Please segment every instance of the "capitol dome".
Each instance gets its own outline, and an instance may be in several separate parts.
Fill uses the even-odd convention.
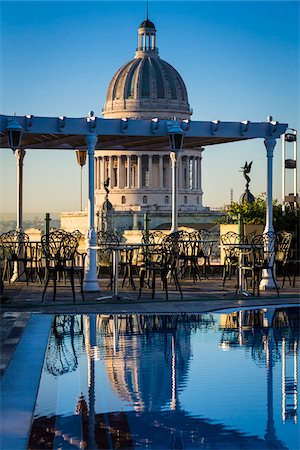
[[[175,117],[180,120],[189,119],[192,113],[188,101],[187,91],[183,80],[178,72],[169,64],[165,60],[160,59],[156,45],[156,30],[154,24],[148,18],[141,23],[138,32],[138,46],[134,59],[125,64],[116,72],[111,81],[108,88],[103,114],[104,118],[133,118],[150,119],[155,117],[163,119],[172,119]]]

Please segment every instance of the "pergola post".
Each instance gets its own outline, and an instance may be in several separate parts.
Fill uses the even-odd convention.
[[[96,249],[95,248],[97,241],[96,232],[94,226],[94,161],[95,147],[98,139],[97,135],[87,135],[85,138],[88,149],[88,227],[86,239],[86,250],[87,254],[86,261],[85,274],[83,286],[84,291],[100,291],[97,274]]]
[[[20,148],[15,151],[15,155],[17,160],[17,215],[16,230],[22,232],[23,230],[23,161],[26,153],[24,149]]]
[[[267,162],[267,192],[266,215],[266,223],[264,233],[274,232],[273,221],[273,154],[276,143],[276,139],[274,138],[264,139],[264,144],[266,148]],[[271,289],[275,289],[275,285],[271,273],[271,269],[263,269],[262,279],[260,285],[261,290]]]
[[[23,232],[23,161],[26,153],[23,148],[17,148],[14,153],[16,157],[17,163],[17,203],[16,232]],[[24,270],[24,265],[20,262],[14,262],[14,269],[12,277],[10,281],[13,282],[17,280],[24,281],[26,278]]]
[[[173,151],[171,152],[170,153],[171,162],[172,184],[172,221],[171,232],[176,232],[178,229],[178,166],[177,161],[178,163],[177,153]]]

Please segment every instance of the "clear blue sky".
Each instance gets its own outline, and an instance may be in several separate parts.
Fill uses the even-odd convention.
[[[268,115],[279,121],[299,130],[300,81],[299,2],[279,1],[220,2],[180,1],[149,1],[149,18],[155,23],[157,30],[157,44],[161,58],[173,65],[182,76],[187,86],[190,104],[194,112],[192,120],[265,121]],[[118,68],[133,57],[137,43],[137,28],[145,16],[146,2],[142,1],[83,1],[37,1],[29,2],[1,1],[1,113],[22,115],[30,113],[34,115],[84,117],[90,109],[100,116],[109,82]],[[24,212],[79,210],[79,169],[73,152],[45,151],[28,150],[24,164]],[[204,204],[208,206],[221,206],[230,202],[230,188],[236,201],[244,189],[244,179],[239,171],[246,161],[253,160],[250,188],[255,196],[266,190],[266,157],[263,142],[258,140],[247,143],[238,143],[207,147],[203,155],[203,178]],[[16,162],[11,150],[0,150],[1,178],[0,212],[16,210]],[[281,147],[279,142],[274,155],[274,196],[281,199]],[[83,174],[87,179],[86,167]]]

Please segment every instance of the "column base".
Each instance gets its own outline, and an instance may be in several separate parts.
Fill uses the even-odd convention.
[[[265,270],[262,277],[259,288],[261,291],[270,290],[276,290],[276,287],[271,274],[269,271],[270,270]]]
[[[83,291],[86,292],[101,292],[101,289],[97,280],[85,280],[83,283]]]

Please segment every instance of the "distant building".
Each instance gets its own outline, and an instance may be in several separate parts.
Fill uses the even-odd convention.
[[[98,216],[96,222],[101,228],[101,217],[106,204],[106,195],[105,184],[109,179],[109,199],[115,219],[111,220],[113,227],[121,229],[139,228],[143,226],[143,214],[149,212],[152,228],[163,226],[168,227],[171,221],[171,172],[170,149],[166,146],[165,151],[161,150],[157,151],[154,145],[137,150],[133,147],[127,147],[123,145],[117,150],[95,150],[95,210]],[[156,31],[155,26],[148,18],[143,21],[138,29],[138,46],[133,59],[122,66],[115,74],[110,82],[103,111],[104,118],[112,118],[128,120],[141,119],[153,119],[153,128],[160,119],[177,119],[189,121],[192,111],[189,104],[186,86],[179,73],[169,64],[160,58],[156,44]],[[184,148],[178,163],[178,189],[179,223],[185,224],[210,221],[209,209],[203,207],[201,164],[203,148],[193,149]],[[70,223],[76,221],[76,213],[62,213],[62,223],[65,228]]]

